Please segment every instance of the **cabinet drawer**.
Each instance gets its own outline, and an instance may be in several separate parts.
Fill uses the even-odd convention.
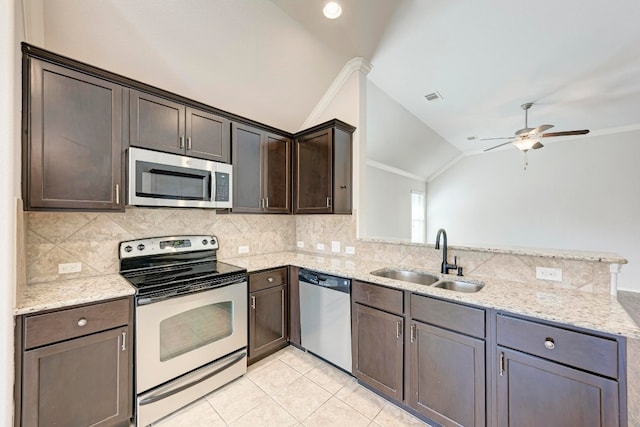
[[[74,308],[38,315],[26,317],[24,322],[24,343],[26,351],[31,348],[66,340],[129,324],[130,299],[121,299],[112,301]]]
[[[357,281],[352,281],[352,301],[393,313],[400,314],[404,313],[403,306],[403,291],[361,282]]]
[[[416,320],[479,338],[485,338],[485,311],[480,309],[447,302],[415,294],[411,294],[411,317]]]
[[[287,267],[280,268],[257,273],[253,273],[249,275],[249,292],[253,292],[272,287],[282,285],[287,283]]]
[[[497,344],[507,347],[592,372],[613,378],[618,378],[618,346],[616,341],[577,332],[502,315],[497,315]]]

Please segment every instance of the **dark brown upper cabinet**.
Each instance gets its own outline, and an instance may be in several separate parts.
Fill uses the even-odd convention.
[[[113,210],[120,211],[124,210],[123,138],[123,95],[128,90],[118,85],[104,80],[26,55],[23,62],[23,196],[26,210],[91,210],[98,211]]]
[[[294,147],[294,213],[298,214],[321,213],[350,214],[352,210],[352,134],[356,128],[340,121],[335,119],[314,127],[296,135]]]
[[[250,126],[234,123],[232,129],[233,165],[234,170],[233,177],[233,212],[240,213],[291,213],[291,139]]]
[[[229,133],[230,123],[227,119],[209,112],[197,109],[178,102],[160,97],[136,90],[130,90],[130,145],[171,153],[227,163],[230,159],[230,144]]]

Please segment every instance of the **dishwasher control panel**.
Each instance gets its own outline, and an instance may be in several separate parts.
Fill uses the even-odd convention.
[[[320,286],[346,293],[350,293],[351,285],[351,280],[345,278],[334,276],[319,272],[303,269],[299,270],[298,278],[300,282],[305,282],[313,285]]]

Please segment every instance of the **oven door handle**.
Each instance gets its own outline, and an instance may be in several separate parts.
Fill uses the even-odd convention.
[[[219,368],[200,378],[190,383],[181,386],[177,388],[173,389],[161,394],[148,397],[139,402],[139,406],[150,404],[159,401],[176,394],[181,392],[206,380],[218,374],[234,365],[240,361],[246,356],[246,352],[243,352],[235,357],[229,362]]]

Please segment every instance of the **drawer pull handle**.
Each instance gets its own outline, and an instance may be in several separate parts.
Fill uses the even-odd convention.
[[[266,280],[271,283],[272,282],[275,280],[271,277],[270,277]]]
[[[256,309],[256,298],[255,296],[251,296],[251,307],[252,309]]]
[[[555,344],[553,339],[551,338],[546,338],[544,344],[547,349],[552,350],[555,348]]]
[[[80,318],[77,323],[78,326],[80,327],[84,327],[88,322],[86,318]]]

